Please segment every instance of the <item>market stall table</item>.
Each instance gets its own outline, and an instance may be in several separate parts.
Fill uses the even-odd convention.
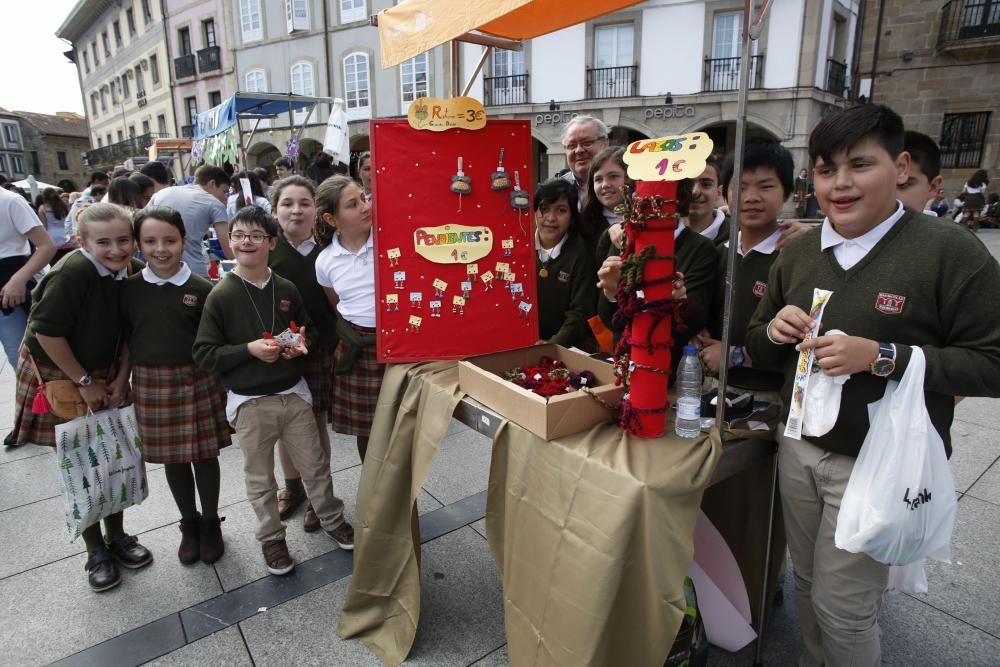
[[[359,487],[354,574],[337,630],[342,638],[359,637],[387,666],[401,663],[413,644],[420,614],[419,535],[415,501],[453,414],[494,439],[487,504],[487,533],[491,551],[503,577],[506,627],[511,665],[661,664],[671,645],[686,606],[682,584],[693,554],[692,535],[704,489],[756,463],[771,461],[774,447],[770,439],[749,439],[722,446],[717,434],[686,440],[671,435],[655,440],[637,440],[610,424],[549,443],[462,396],[455,361],[388,366]]]

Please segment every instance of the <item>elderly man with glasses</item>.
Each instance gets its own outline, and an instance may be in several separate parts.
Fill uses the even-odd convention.
[[[609,132],[607,126],[600,120],[594,117],[585,115],[577,115],[566,126],[562,142],[566,150],[567,165],[570,171],[561,177],[576,186],[578,195],[578,207],[582,206],[587,190],[587,180],[593,157],[609,144]]]

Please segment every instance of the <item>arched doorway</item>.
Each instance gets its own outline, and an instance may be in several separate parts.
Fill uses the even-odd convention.
[[[296,162],[296,169],[297,173],[304,174],[307,168],[312,164],[316,157],[322,150],[322,144],[317,140],[308,138],[304,138],[299,140],[298,150],[298,154]]]
[[[622,126],[615,126],[610,129],[609,144],[615,146],[627,146],[633,142],[646,139],[651,139],[646,134],[630,128]]]
[[[541,183],[549,178],[548,168],[549,159],[547,153],[547,146],[536,138],[532,138],[532,149],[533,167],[536,183]]]
[[[709,125],[698,130],[707,134],[714,144],[713,153],[725,156],[732,152],[735,146],[736,132],[736,121],[726,121]],[[774,134],[748,120],[746,130],[746,140],[761,138],[779,140]]]
[[[274,162],[282,155],[280,150],[272,144],[265,141],[261,141],[253,144],[246,149],[246,163],[250,168],[259,167],[264,167],[271,171]]]
[[[361,180],[357,171],[359,157],[361,154],[370,150],[370,139],[368,135],[357,135],[350,138],[350,175],[356,180]]]

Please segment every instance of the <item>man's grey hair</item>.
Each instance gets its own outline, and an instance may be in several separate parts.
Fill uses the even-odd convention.
[[[568,134],[575,126],[587,123],[594,125],[597,135],[597,139],[604,139],[609,137],[609,130],[606,124],[601,120],[595,117],[588,115],[577,115],[571,119],[564,128],[561,141],[565,147],[566,142],[566,138]]]

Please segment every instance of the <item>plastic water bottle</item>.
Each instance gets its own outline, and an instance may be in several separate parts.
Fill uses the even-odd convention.
[[[702,368],[700,360],[697,355],[697,348],[691,344],[683,348],[683,356],[678,367],[676,378],[676,410],[675,431],[678,436],[686,438],[695,438],[701,434],[701,420]]]

